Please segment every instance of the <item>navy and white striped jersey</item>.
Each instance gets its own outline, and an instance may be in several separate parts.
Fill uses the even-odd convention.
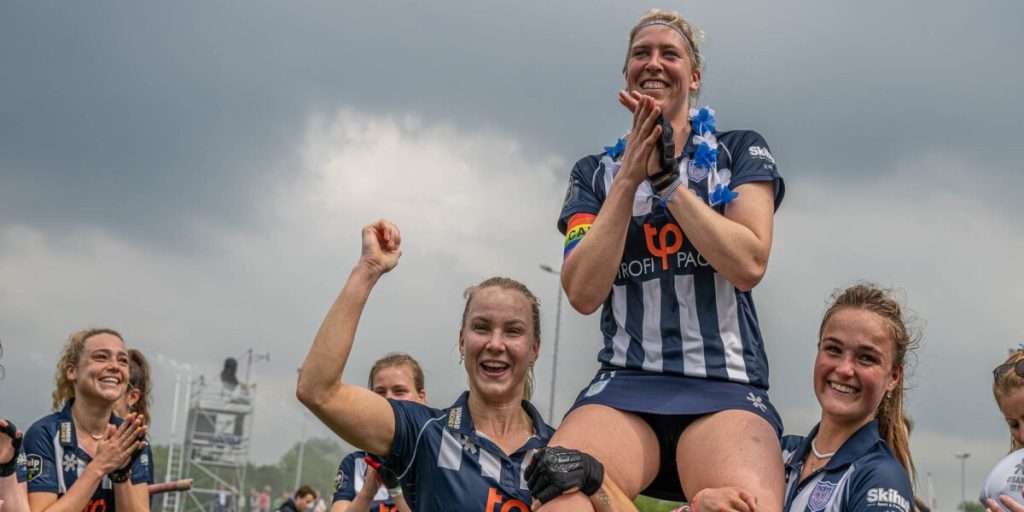
[[[356,451],[344,457],[340,463],[335,482],[335,491],[332,503],[340,500],[353,501],[364,485],[364,479],[368,465],[365,460],[366,452]],[[392,512],[395,507],[385,487],[381,484],[369,509],[372,512]],[[410,500],[410,506],[414,506]]]
[[[798,482],[804,462],[811,449],[810,442],[817,433],[818,425],[806,436],[785,436],[782,440],[783,459],[786,475],[785,512],[913,512],[914,507],[912,487],[908,474],[879,435],[877,419],[864,426],[845,442],[825,466],[807,477],[803,482]]]
[[[649,183],[644,182],[637,190],[622,257],[611,291],[603,306],[600,323],[605,345],[597,357],[605,367],[632,369],[746,383],[764,388],[768,387],[768,367],[751,293],[741,291],[717,272],[693,245],[666,207],[652,192]],[[604,153],[585,157],[577,162],[571,173],[569,187],[558,222],[558,228],[566,237],[566,255],[585,235],[594,216],[598,214],[620,164]],[[730,189],[750,182],[770,182],[774,185],[775,209],[782,203],[784,185],[765,140],[754,131],[730,131],[716,134],[719,144],[718,168],[721,174],[731,173]],[[691,163],[695,148],[691,140],[684,149],[682,164],[689,189],[708,203],[707,176]],[[716,210],[724,214],[724,205]]]
[[[92,458],[79,447],[71,413],[72,399],[61,410],[42,418],[34,423],[26,433],[23,447],[26,459],[26,476],[29,493],[37,492],[52,493],[62,496],[71,488]],[[113,484],[107,475],[102,481],[93,494],[85,510],[89,512],[113,512],[116,508]],[[146,483],[147,476],[151,475],[149,468],[151,461],[147,455],[142,455],[133,463],[130,479],[133,484]],[[119,426],[123,420],[113,414],[109,422]]]
[[[441,410],[410,401],[389,400],[395,415],[395,433],[390,455],[380,459],[399,475],[406,497],[412,495],[417,512],[443,511],[484,512],[528,512],[532,500],[523,474],[536,450],[546,445],[554,431],[527,400],[521,403],[533,422],[534,436],[512,454],[507,455],[495,443],[476,431],[468,407],[468,390],[450,408]]]

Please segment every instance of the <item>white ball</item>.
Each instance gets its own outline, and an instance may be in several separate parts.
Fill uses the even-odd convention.
[[[1024,505],[1024,496],[1022,492],[1024,488],[1024,448],[1011,453],[998,462],[984,481],[980,496],[983,503],[986,498],[991,498],[1002,505],[999,499],[999,495],[1006,495]]]

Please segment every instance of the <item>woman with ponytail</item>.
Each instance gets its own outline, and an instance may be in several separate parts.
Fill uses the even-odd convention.
[[[785,466],[785,512],[912,512],[915,508],[911,482],[915,471],[909,448],[909,422],[904,413],[906,355],[917,348],[918,340],[908,330],[902,308],[889,292],[873,285],[859,284],[838,292],[821,322],[813,375],[813,388],[821,408],[821,421],[805,436],[784,436],[782,440],[783,461]],[[686,509],[695,512],[754,512],[764,508],[749,487],[705,487],[690,497]],[[626,499],[619,498],[618,483],[599,470],[590,472],[599,475],[600,490],[607,493],[614,505],[597,510],[634,511]],[[547,458],[535,455],[541,470],[531,467],[527,474],[549,471],[543,464]],[[548,492],[533,483],[536,478],[531,478],[531,491],[536,495]],[[1011,424],[1017,444],[1024,430]],[[590,461],[594,457],[571,449],[579,459]],[[1024,368],[1022,364],[1018,385],[1024,387]],[[570,486],[556,486],[555,492],[571,491]],[[1017,421],[1024,423],[1023,404]]]
[[[889,292],[873,285],[858,284],[836,294],[821,323],[813,376],[813,387],[821,408],[821,420],[807,436],[785,436],[782,443],[786,475],[785,510],[790,511],[887,511],[909,512],[914,505],[911,481],[915,471],[909,448],[909,424],[904,414],[906,355],[917,347],[917,338],[908,331],[902,308]]]

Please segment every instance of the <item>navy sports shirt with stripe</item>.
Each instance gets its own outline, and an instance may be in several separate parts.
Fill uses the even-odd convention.
[[[34,423],[26,433],[23,447],[26,459],[26,474],[29,493],[38,492],[53,493],[63,497],[74,484],[92,458],[78,446],[77,437],[70,410],[73,400],[69,400],[61,410],[42,418]],[[116,508],[113,484],[108,476],[104,476],[85,509],[86,511],[113,512]],[[145,483],[150,475],[149,466],[151,462],[148,456],[144,455],[137,458],[131,469],[130,481],[134,484]],[[119,417],[112,415],[109,423],[119,425],[123,422]]]
[[[332,503],[342,500],[353,501],[364,485],[364,479],[367,469],[367,464],[365,460],[366,452],[356,451],[344,457],[340,463],[335,481],[335,491]],[[386,488],[382,484],[378,489],[369,508],[370,512],[390,512],[394,506]],[[406,500],[413,507],[413,502]]]
[[[637,188],[621,261],[617,269],[612,289],[603,306],[600,325],[605,342],[597,358],[605,366],[746,383],[764,388],[768,387],[768,367],[754,304],[750,293],[739,290],[714,269],[693,244],[662,202],[653,195],[649,183],[645,181]],[[564,235],[572,227],[565,242],[569,251],[584,235],[589,226],[581,225],[590,215],[598,215],[620,163],[604,153],[581,158],[572,169],[569,186],[557,226]],[[769,182],[773,184],[775,209],[779,208],[784,195],[784,184],[765,140],[754,131],[729,131],[716,134],[719,144],[718,173],[731,172],[730,189],[752,182]],[[691,164],[695,148],[690,140],[684,149],[680,169],[689,189],[708,203],[708,175]],[[724,207],[718,205],[715,210],[724,215]]]
[[[807,476],[803,482],[799,481],[804,462],[811,449],[810,442],[817,433],[818,425],[806,436],[785,436],[782,440],[783,459],[786,475],[785,511],[792,512],[913,512],[914,508],[912,488],[908,474],[879,435],[878,422],[874,420],[861,428],[840,447],[824,467]]]
[[[530,402],[524,400],[521,404],[531,419],[534,435],[513,453],[506,455],[499,446],[475,429],[467,404],[469,392],[464,392],[452,406],[446,409],[436,409],[411,401],[389,400],[395,414],[395,433],[390,455],[380,460],[398,474],[407,500],[411,498],[418,512],[442,511],[491,512],[528,512],[532,500],[523,474],[536,450],[546,445],[553,432]]]

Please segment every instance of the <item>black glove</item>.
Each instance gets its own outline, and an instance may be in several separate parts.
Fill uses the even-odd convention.
[[[600,489],[604,475],[603,465],[593,457],[581,451],[559,447],[548,447],[538,449],[525,472],[529,489],[533,498],[545,503],[572,489],[578,489],[588,496],[592,495]]]
[[[660,170],[658,173],[651,175],[648,179],[655,192],[660,196],[678,179],[680,175],[679,164],[675,157],[675,147],[673,139],[673,129],[671,125],[663,116],[659,116],[657,120],[662,129],[661,135],[658,141]]]
[[[0,477],[5,477],[9,476],[15,472],[17,465],[17,461],[22,443],[22,436],[17,436],[17,428],[10,420],[6,420],[6,426],[0,430],[2,432],[11,438],[11,442],[13,449],[13,456],[9,461],[0,463]]]

